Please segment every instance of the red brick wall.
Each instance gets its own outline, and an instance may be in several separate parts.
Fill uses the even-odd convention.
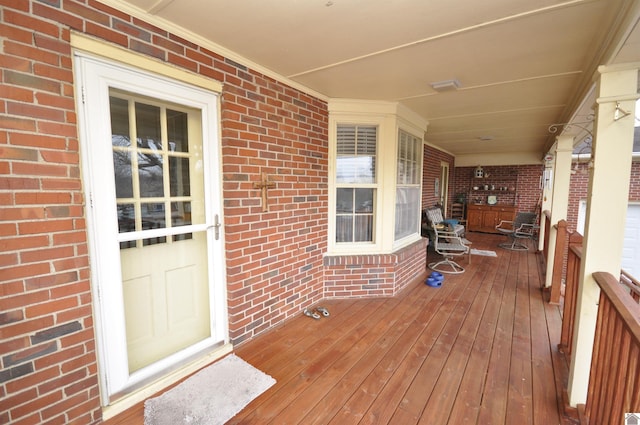
[[[454,169],[454,157],[429,145],[425,145],[423,155],[423,180],[422,203],[422,210],[433,206],[439,202],[439,197],[435,197],[435,178],[440,179],[441,166],[441,162],[445,162],[449,163],[449,204],[457,192],[454,189],[455,184]]]
[[[89,265],[81,184],[70,46],[70,28],[95,36],[223,82],[222,110],[223,179],[229,315],[231,338],[236,344],[296,313],[322,297],[323,261],[327,215],[327,104],[187,41],[93,1],[2,1],[0,59],[2,63],[0,107],[0,308],[0,423],[95,423],[100,421]],[[252,187],[265,171],[277,186],[269,190],[270,213],[261,212],[259,191]]]
[[[474,173],[475,167],[456,167],[454,187],[456,193],[467,193],[467,200],[473,200],[476,196],[486,202],[486,192],[474,192],[472,189],[474,185],[493,184],[497,187],[508,187],[515,186],[517,192],[491,192],[498,197],[498,203],[516,204],[519,211],[538,211],[541,200],[540,178],[543,171],[543,165],[516,165],[512,166],[491,166],[483,167],[484,172],[489,174],[489,178],[481,179],[474,179]]]
[[[390,296],[395,295],[415,279],[425,272],[426,262],[426,250],[427,240],[423,238],[419,241],[412,244],[392,254],[370,255],[335,256],[325,257],[325,298],[344,298]]]
[[[0,423],[94,423],[100,418],[87,246],[79,160],[68,28],[52,20],[61,10],[41,3],[3,1],[1,16],[0,60],[2,67],[0,95],[0,246],[0,351],[2,366],[0,373]],[[67,21],[81,22],[70,14],[63,14]],[[32,6],[36,15],[28,15]]]
[[[630,181],[629,202],[640,202],[640,162],[632,162],[632,165]]]
[[[302,307],[322,299],[323,267],[322,256],[326,250],[327,205],[328,115],[327,104],[241,66],[225,67],[225,82],[237,82],[241,87],[226,86],[222,104],[223,164],[228,297],[231,340],[236,344],[265,330],[300,312]],[[268,189],[269,212],[262,212],[260,192],[252,186],[260,179],[263,171],[276,186]]]

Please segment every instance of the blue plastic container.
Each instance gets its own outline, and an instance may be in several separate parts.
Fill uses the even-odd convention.
[[[442,280],[437,279],[432,277],[428,277],[426,281],[426,284],[431,287],[440,287],[442,284]]]
[[[430,274],[430,278],[432,278],[440,282],[442,282],[444,279],[444,275],[438,272],[435,272],[435,271]]]

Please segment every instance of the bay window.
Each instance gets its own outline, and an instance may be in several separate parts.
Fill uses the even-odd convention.
[[[420,229],[423,135],[426,130],[427,122],[399,103],[340,99],[329,101],[329,139],[330,143],[329,158],[329,204],[328,255],[345,255],[390,253],[420,240]]]
[[[419,231],[420,204],[421,200],[420,192],[422,157],[422,140],[401,129],[398,135],[397,164],[395,224],[395,241],[411,235]]]
[[[373,242],[375,200],[377,131],[377,126],[338,125],[337,130],[336,159],[336,230],[335,239],[336,243],[351,242]]]

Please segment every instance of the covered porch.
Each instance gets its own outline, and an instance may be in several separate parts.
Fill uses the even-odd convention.
[[[562,395],[569,369],[558,349],[561,335],[561,308],[548,303],[541,266],[541,256],[532,249],[528,252],[507,251],[496,246],[504,239],[497,235],[469,233],[475,249],[496,251],[497,257],[473,255],[463,275],[446,275],[442,288],[432,288],[424,284],[424,278],[416,279],[394,298],[330,300],[322,304],[332,312],[330,317],[317,320],[301,315],[262,335],[236,347],[236,354],[276,379],[277,384],[245,408],[231,423],[342,423],[515,424],[577,424],[577,416],[567,415]],[[107,422],[111,425],[141,423],[144,408],[139,405]]]

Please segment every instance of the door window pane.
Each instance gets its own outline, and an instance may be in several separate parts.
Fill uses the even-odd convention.
[[[171,205],[172,210],[171,213],[172,227],[188,225],[192,224],[191,215],[191,202],[173,202]]]
[[[155,100],[129,94],[113,89],[110,95],[112,147],[118,209],[118,226],[121,233],[203,224],[205,220],[204,185],[204,171],[196,165],[202,152],[201,145],[196,145],[189,137],[199,140],[198,126],[193,126],[188,110],[181,111]],[[189,232],[168,236],[148,238],[130,242],[121,242],[121,248],[130,248],[174,241],[191,240],[193,235]],[[130,144],[131,135],[135,135],[137,143]]]
[[[138,168],[140,187],[140,197],[160,197],[164,196],[163,165],[163,159],[161,155],[141,153],[138,157]]]
[[[130,146],[130,131],[127,100],[111,96],[110,99],[110,112],[111,138],[113,149],[113,156],[116,196],[119,198],[129,198],[133,196],[132,170]]]
[[[173,152],[189,152],[188,137],[188,130],[187,121],[188,115],[184,112],[167,109],[167,127],[169,146],[169,150]]]
[[[160,107],[137,102],[135,103],[136,129],[137,139],[139,147],[154,149],[162,149],[162,147]]]
[[[170,185],[170,196],[190,196],[190,162],[189,158],[170,157],[170,167],[169,171]]]
[[[133,197],[132,163],[131,162],[131,152],[127,150],[118,150],[114,149],[113,152],[114,172],[116,195],[117,198],[129,198]]]

